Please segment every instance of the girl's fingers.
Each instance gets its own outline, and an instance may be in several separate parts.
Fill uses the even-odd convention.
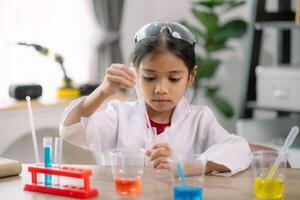
[[[129,81],[133,83],[137,82],[136,81],[135,77],[132,76],[125,71],[117,68],[112,68],[108,70],[107,73],[108,74],[114,76],[121,77],[128,80]]]
[[[155,149],[164,148],[168,150],[172,150],[171,149],[168,143],[164,142],[162,143],[158,143],[153,145],[152,149]]]
[[[163,142],[165,143],[158,143],[154,145],[153,146],[151,150],[152,151],[150,156],[150,160],[153,160],[161,156],[170,156],[172,155],[172,151],[169,145],[170,144]]]
[[[172,155],[172,153],[171,149],[161,148],[157,148],[159,149],[154,149],[150,156],[150,160],[152,161],[160,157],[167,157]]]
[[[138,78],[137,71],[136,73],[136,68],[132,66],[129,68],[129,69],[136,79]]]
[[[152,150],[147,150],[146,153],[146,154],[149,158],[153,152]]]
[[[107,67],[106,72],[102,89],[107,93],[112,94],[116,92],[118,88],[131,88],[135,86],[137,81],[137,77],[134,71],[130,70],[129,67],[123,64],[112,64],[108,69]]]
[[[172,151],[168,143],[160,143],[153,145],[153,146],[151,150],[147,150],[146,155],[150,157],[150,161],[153,161],[153,165],[154,169],[165,169],[170,170],[170,165],[168,160],[167,159],[168,157],[172,155]]]
[[[119,69],[117,70],[122,71],[129,75],[131,78],[136,79],[137,79],[137,76],[134,70],[130,69],[130,67],[126,65],[122,64],[114,64],[110,67],[114,69]]]
[[[161,163],[154,169],[158,169],[156,170],[161,169],[165,169],[169,171],[171,171],[171,167],[169,163]]]
[[[167,161],[167,157],[160,157],[156,159],[153,161],[153,166],[155,169],[161,164],[165,163],[166,164],[170,162]]]
[[[108,74],[107,75],[107,79],[111,82],[120,86],[133,87],[134,87],[135,83],[132,82],[124,78],[119,76],[115,76]]]
[[[122,86],[129,87],[134,87],[136,83],[136,78],[131,70],[129,70],[127,66],[120,64],[114,64],[109,68],[108,68],[106,72],[106,76],[108,77],[108,80],[122,87]]]

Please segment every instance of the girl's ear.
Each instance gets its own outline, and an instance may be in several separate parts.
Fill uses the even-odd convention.
[[[188,86],[192,86],[193,83],[195,79],[196,74],[198,70],[198,66],[196,64],[193,69],[191,71],[189,75]]]

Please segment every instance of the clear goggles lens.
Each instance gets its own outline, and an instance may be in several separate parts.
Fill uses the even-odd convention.
[[[179,39],[187,42],[191,44],[191,45],[195,45],[196,41],[195,37],[191,31],[189,30],[184,26],[178,23],[172,22],[153,22],[142,27],[135,35],[135,43],[136,43],[144,39],[152,38],[158,36],[164,28],[168,28],[170,33],[171,34],[173,38]]]

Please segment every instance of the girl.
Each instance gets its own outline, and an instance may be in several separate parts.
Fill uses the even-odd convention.
[[[146,146],[147,138],[145,128],[145,122],[138,102],[121,102],[116,100],[112,101],[102,110],[97,110],[103,103],[105,99],[115,93],[121,88],[131,88],[139,84],[151,125],[157,129],[157,138],[169,138],[163,142],[157,143],[147,150],[147,154],[152,162],[155,169],[170,169],[168,157],[175,153],[185,156],[200,154],[207,162],[206,172],[228,172],[230,176],[249,167],[250,161],[249,155],[250,151],[248,144],[243,138],[229,133],[220,126],[211,110],[205,106],[199,106],[189,105],[184,96],[185,89],[193,83],[197,69],[194,49],[196,42],[194,35],[185,27],[177,23],[171,22],[155,22],[144,26],[135,34],[135,47],[131,58],[136,71],[123,64],[113,64],[107,69],[103,83],[89,96],[75,100],[65,111],[61,127],[61,133],[63,138],[82,147],[86,147],[95,152],[104,152],[117,147],[130,147],[134,146],[142,148]]]

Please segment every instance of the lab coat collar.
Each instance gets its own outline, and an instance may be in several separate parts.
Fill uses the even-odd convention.
[[[171,124],[177,120],[179,118],[183,116],[189,112],[190,112],[191,109],[189,104],[185,97],[183,96],[176,106],[174,111],[172,115]],[[132,116],[132,118],[135,118],[139,116],[141,117],[145,117],[142,115],[144,115],[141,104],[137,101],[135,101],[134,104],[134,112]]]
[[[176,106],[172,116],[171,123],[175,122],[177,119],[181,117],[190,112],[191,109],[189,104],[185,97],[183,96]]]

